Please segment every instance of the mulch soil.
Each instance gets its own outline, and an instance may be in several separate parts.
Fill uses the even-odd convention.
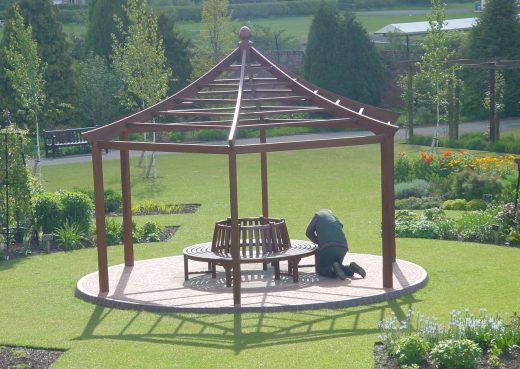
[[[0,346],[0,368],[5,369],[47,369],[62,355],[63,351],[30,348],[24,347],[18,347]]]
[[[520,347],[517,346],[509,353],[500,356],[500,364],[499,368],[490,366],[488,362],[489,356],[488,354],[483,354],[481,358],[480,363],[477,369],[520,369]],[[383,344],[376,344],[374,348],[374,369],[401,369],[395,358],[389,357]],[[425,361],[420,367],[420,369],[436,369],[435,365],[429,361]]]

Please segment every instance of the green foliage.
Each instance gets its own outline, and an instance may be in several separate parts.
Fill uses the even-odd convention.
[[[430,354],[439,369],[473,369],[477,367],[481,351],[477,344],[467,339],[448,339],[450,340],[441,341],[432,349]]]
[[[35,126],[32,127],[37,135],[39,133],[38,120],[38,115],[45,100],[44,85],[43,74],[46,68],[45,63],[40,60],[37,49],[37,45],[33,38],[31,25],[25,27],[24,20],[20,14],[18,6],[15,4],[12,9],[12,18],[8,20],[7,27],[7,31],[3,41],[6,68],[5,72],[7,77],[8,85],[12,88],[15,104],[9,108],[14,111],[22,110],[26,116],[34,119]]]
[[[468,58],[478,59],[489,58],[516,59],[520,58],[520,21],[517,16],[518,12],[515,0],[491,0],[486,2],[486,6],[476,26],[471,29],[468,42],[467,53]],[[504,76],[505,84],[504,97],[505,111],[507,115],[516,114],[520,111],[520,92],[517,87],[520,81],[520,71],[508,71]],[[477,109],[483,100],[485,93],[488,89],[482,87],[487,82],[487,76],[483,77],[483,75],[479,70],[478,75],[473,74],[466,93],[468,102],[466,104],[465,110],[469,112],[473,109]]]
[[[484,210],[487,208],[487,204],[485,200],[481,199],[474,199],[469,201],[468,201],[466,205],[466,210],[473,211],[480,210]]]
[[[496,195],[500,193],[502,186],[500,179],[496,176],[491,174],[480,174],[471,169],[467,169],[456,174],[453,184],[453,188],[454,196],[458,198],[463,198],[467,200],[480,199],[486,194]]]
[[[457,221],[457,230],[461,240],[479,242],[486,242],[491,243],[495,241],[496,233],[493,228],[497,221],[491,212],[476,211],[465,213],[464,216]]]
[[[106,218],[105,222],[106,242],[108,246],[113,245],[121,244],[122,242],[122,234],[123,232],[121,223],[112,218]]]
[[[395,188],[395,199],[402,199],[410,197],[417,197],[419,198],[427,195],[429,190],[428,182],[422,179],[416,179],[409,182],[396,183]]]
[[[112,35],[116,35],[117,40],[121,40],[122,35],[120,31],[116,26],[114,18],[124,19],[123,5],[127,0],[91,0],[89,3],[89,20],[85,43],[86,50],[105,59],[105,63],[109,61],[112,50]]]
[[[20,0],[18,4],[20,13],[24,19],[24,23],[32,26],[32,34],[37,46],[38,54],[42,62],[47,65],[43,75],[45,82],[44,94],[47,98],[42,110],[42,122],[48,127],[73,120],[74,112],[73,103],[75,99],[77,90],[72,67],[72,60],[65,34],[57,18],[57,10],[50,1],[30,0]],[[14,8],[10,7],[6,14],[6,20],[14,18]],[[3,45],[8,40],[10,31],[6,29],[4,34]]]
[[[250,26],[254,39],[254,47],[262,51],[283,50],[290,50],[297,49],[298,40],[292,36],[286,34],[286,30],[274,30],[271,25],[266,25],[255,23]]]
[[[378,104],[380,97],[380,91],[382,84],[382,68],[374,46],[370,40],[367,32],[352,13],[338,13],[338,9],[324,2],[313,19],[309,32],[304,64],[304,72],[305,78],[319,86],[344,96],[371,104]]]
[[[89,231],[92,217],[93,205],[92,200],[86,195],[80,192],[66,192],[60,192],[59,195],[62,207],[62,216],[64,221],[79,226],[82,231]]]
[[[128,0],[127,5],[122,7],[128,20],[128,28],[125,29],[123,19],[116,17],[117,29],[122,36],[123,41],[119,41],[114,33],[112,37],[113,41],[113,66],[123,85],[117,96],[123,106],[130,110],[147,107],[161,100],[166,94],[168,87],[168,82],[171,72],[167,67],[163,43],[157,32],[157,20],[155,16],[147,12],[146,3],[138,0]]]
[[[69,251],[75,249],[81,248],[83,246],[82,243],[86,238],[85,234],[80,225],[66,221],[64,225],[55,229],[56,239],[58,243],[64,250]]]
[[[0,215],[0,225],[7,226],[7,218],[9,218],[9,226],[13,226],[17,220],[22,224],[26,222],[30,215],[31,211],[31,195],[33,191],[33,177],[25,163],[24,152],[24,146],[28,143],[27,135],[27,131],[19,129],[15,124],[11,124],[0,130],[0,202],[1,206]],[[7,204],[9,204],[9,214],[7,214]]]
[[[63,224],[62,207],[59,195],[55,193],[45,192],[35,196],[33,200],[33,207],[34,221],[33,225],[36,230],[40,230],[41,229],[44,234],[51,234],[54,230],[58,228]]]
[[[158,18],[157,25],[158,34],[162,36],[167,66],[173,73],[170,77],[168,92],[170,93],[177,92],[188,84],[193,68],[190,58],[190,40],[182,36],[175,28],[174,17],[165,13],[161,13]]]
[[[436,197],[423,197],[419,198],[415,197],[410,197],[405,199],[399,199],[395,201],[395,208],[399,210],[404,210],[408,209],[413,210],[425,209],[436,208],[440,207],[441,203],[440,199]]]
[[[104,193],[105,209],[106,212],[111,213],[109,212],[114,212],[120,209],[122,205],[122,195],[118,192],[115,191],[111,189],[107,189]]]
[[[467,206],[467,201],[463,199],[454,199],[452,200],[446,200],[442,205],[442,209],[447,210],[466,210]]]
[[[111,121],[112,116],[116,115],[119,111],[117,101],[115,98],[117,91],[121,88],[120,83],[114,72],[110,70],[104,58],[97,55],[90,54],[79,63],[79,82],[78,111],[85,126],[103,125]]]
[[[154,222],[147,222],[142,226],[141,231],[141,238],[142,238],[144,242],[156,242],[160,241],[160,236],[162,231],[160,226],[158,223]]]
[[[227,131],[223,130],[218,130],[214,129],[216,130],[205,130],[197,132],[196,136],[198,140],[203,141],[212,141],[223,140],[227,139],[228,135]]]
[[[424,338],[416,334],[412,334],[414,335],[405,336],[398,339],[393,348],[392,355],[396,357],[399,364],[402,365],[420,364],[426,357],[429,348],[429,344]]]

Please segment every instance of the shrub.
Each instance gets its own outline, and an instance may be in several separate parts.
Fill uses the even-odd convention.
[[[487,207],[487,202],[482,199],[474,199],[467,202],[466,207],[467,210],[472,211],[481,210],[485,210]]]
[[[502,184],[499,178],[491,174],[479,174],[469,168],[456,174],[454,182],[453,189],[455,196],[468,200],[477,199],[483,199],[484,194],[490,194],[495,195],[501,192]]]
[[[447,210],[466,210],[467,204],[466,200],[462,199],[455,199],[453,200],[446,200],[442,205],[442,209]]]
[[[120,209],[122,205],[122,198],[121,194],[111,189],[107,189],[104,194],[105,207],[105,211],[109,213],[114,212]]]
[[[141,230],[141,237],[144,241],[149,242],[156,242],[160,241],[160,236],[162,231],[160,225],[154,222],[146,222],[143,226]]]
[[[394,179],[396,183],[408,182],[414,179],[413,165],[413,161],[404,153],[399,156],[395,162],[394,167]]]
[[[78,225],[84,232],[89,231],[92,217],[93,204],[91,199],[83,193],[79,192],[62,192],[59,194],[63,212],[63,221]]]
[[[398,199],[413,197],[422,197],[427,196],[429,187],[428,183],[424,180],[420,179],[417,179],[409,182],[399,183],[395,186],[395,197]]]
[[[85,234],[82,229],[78,224],[70,223],[67,220],[63,226],[55,229],[56,239],[59,245],[65,250],[71,250],[83,247],[82,242],[86,239]]]
[[[62,206],[59,196],[53,193],[45,192],[46,193],[37,194],[33,201],[34,226],[38,232],[41,229],[43,233],[50,234],[63,223],[62,221],[63,217]]]
[[[413,145],[426,146],[430,146],[433,139],[433,138],[434,137],[430,136],[415,135],[411,137],[408,142]]]
[[[479,360],[482,351],[478,345],[470,340],[466,339],[449,339],[447,340],[441,341],[431,350],[430,354],[433,360],[439,369],[473,369],[477,367]]]
[[[490,212],[476,211],[472,212],[468,212],[461,218],[456,221],[457,225],[457,230],[460,236],[461,240],[467,241],[486,242],[495,242],[496,233],[493,229],[493,225],[497,222],[495,218]]]
[[[396,357],[399,364],[402,365],[420,364],[425,358],[429,348],[429,344],[424,338],[416,334],[411,335],[402,337],[397,340],[393,349],[392,355]]]
[[[225,140],[229,137],[227,131],[223,130],[218,130],[214,129],[216,130],[209,130],[199,131],[197,134],[197,139],[201,141],[216,141]]]
[[[107,218],[105,224],[106,237],[106,241],[107,245],[114,245],[121,244],[122,242],[122,225],[118,222],[115,220],[111,218]]]
[[[426,197],[420,198],[414,197],[410,197],[405,199],[399,199],[395,201],[395,208],[399,210],[403,210],[408,209],[413,210],[428,209],[440,206],[440,199],[436,197]]]

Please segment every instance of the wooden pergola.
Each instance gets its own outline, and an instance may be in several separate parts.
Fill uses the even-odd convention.
[[[252,46],[250,29],[242,26],[238,47],[207,73],[179,92],[148,108],[105,126],[84,133],[92,148],[99,277],[99,289],[102,294],[109,291],[105,222],[102,158],[101,151],[106,149],[119,150],[120,158],[123,207],[124,249],[125,266],[134,266],[133,250],[129,150],[227,155],[229,164],[230,214],[232,230],[232,272],[234,305],[241,305],[241,271],[240,267],[237,180],[237,155],[260,153],[261,167],[262,216],[269,217],[267,167],[267,156],[269,152],[338,147],[369,144],[380,144],[381,164],[383,287],[393,288],[393,263],[395,259],[394,182],[393,168],[394,158],[394,135],[398,129],[394,124],[399,114],[357,102],[322,89],[282,69],[264,56]],[[173,143],[139,142],[129,140],[129,133],[192,131],[212,129],[228,130],[228,143],[221,145]],[[267,142],[267,128],[284,126],[352,129],[370,131],[370,135],[353,137],[346,134],[345,137],[271,143]],[[235,140],[239,129],[258,129],[260,133],[259,144],[240,144]],[[168,117],[174,122],[164,123],[154,123],[161,117]]]

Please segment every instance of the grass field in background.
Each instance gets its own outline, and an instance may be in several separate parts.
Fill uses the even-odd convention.
[[[394,312],[400,320],[409,308],[447,320],[452,309],[470,308],[475,312],[484,306],[492,316],[496,312],[507,314],[517,310],[520,303],[518,266],[520,262],[520,249],[481,244],[415,239],[397,239],[397,257],[422,265],[429,273],[429,285],[413,294],[387,302],[352,308],[284,313],[209,314],[160,314],[104,308],[73,298],[74,286],[83,275],[97,270],[96,249],[86,249],[0,262],[0,311],[0,344],[59,348],[68,350],[54,365],[52,369],[129,368],[271,368],[368,369],[373,367],[372,351],[378,332],[376,327],[378,320]],[[314,211],[322,207],[331,207],[344,222],[352,252],[380,254],[380,187],[379,146],[372,145],[355,147],[269,154],[269,185],[271,215],[286,218],[292,238],[304,238],[304,229]],[[225,156],[176,154],[158,156],[158,180],[145,180],[132,159],[132,194],[135,201],[151,200],[178,203],[198,202],[202,205],[197,213],[150,217],[133,217],[139,222],[153,219],[165,224],[182,226],[169,242],[135,245],[136,260],[180,254],[185,245],[210,240],[214,222],[229,215],[229,202],[227,160]],[[245,155],[238,158],[240,216],[257,215],[261,212],[259,166],[259,155]],[[88,163],[43,166],[46,190],[85,188],[92,185],[92,166]],[[105,186],[117,190],[120,186],[118,161],[104,161]],[[110,266],[124,262],[122,246],[113,246],[108,249]],[[404,150],[397,144],[396,153]]]

